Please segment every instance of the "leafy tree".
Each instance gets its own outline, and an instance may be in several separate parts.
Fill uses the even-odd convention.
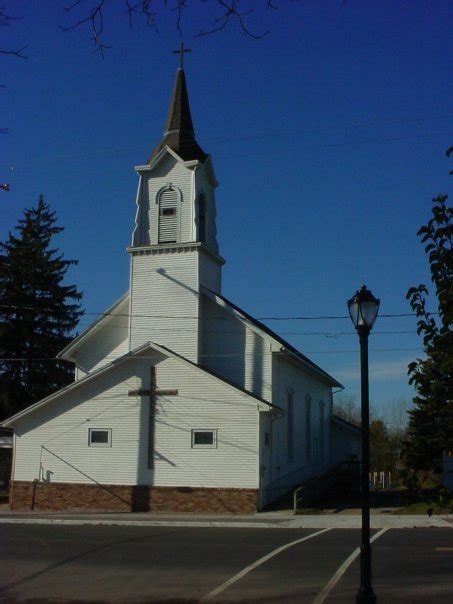
[[[414,408],[409,413],[408,436],[404,444],[404,452],[408,467],[414,470],[424,469],[438,471],[440,468],[442,449],[453,449],[452,435],[453,429],[453,335],[452,327],[453,309],[453,269],[452,238],[453,230],[452,219],[453,209],[447,205],[447,195],[440,195],[433,199],[432,216],[426,225],[421,227],[418,232],[428,257],[432,283],[434,284],[438,310],[438,321],[426,308],[428,289],[424,284],[409,289],[406,296],[418,319],[417,332],[423,339],[425,358],[416,360],[408,366],[409,383],[415,386]]]
[[[73,370],[65,361],[54,361],[56,353],[67,344],[81,314],[79,301],[82,295],[75,286],[62,284],[69,266],[76,264],[76,260],[65,260],[59,250],[52,247],[52,238],[64,229],[57,226],[55,214],[41,196],[36,207],[25,211],[16,228],[17,235],[11,234],[5,243],[0,242],[0,418],[6,418],[72,381]]]

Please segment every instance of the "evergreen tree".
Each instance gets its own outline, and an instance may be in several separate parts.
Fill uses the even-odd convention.
[[[68,343],[81,315],[80,304],[81,294],[74,285],[63,284],[66,273],[70,265],[77,264],[76,260],[66,260],[58,250],[52,247],[52,238],[64,229],[56,225],[56,217],[41,195],[36,207],[25,211],[16,228],[17,234],[11,234],[5,243],[0,242],[0,416],[4,419],[73,381],[73,369],[67,362],[54,360],[57,353]]]
[[[415,386],[414,408],[409,413],[408,436],[404,444],[404,453],[407,465],[414,470],[440,470],[442,449],[453,450],[453,335],[452,327],[453,313],[453,259],[452,246],[453,226],[452,222],[453,208],[447,205],[447,195],[441,195],[433,199],[432,218],[418,232],[428,256],[432,281],[435,287],[439,317],[437,321],[426,309],[426,298],[428,291],[425,285],[410,288],[406,296],[418,318],[418,326],[417,333],[423,337],[425,358],[416,360],[409,365],[408,372],[410,378],[409,382]]]

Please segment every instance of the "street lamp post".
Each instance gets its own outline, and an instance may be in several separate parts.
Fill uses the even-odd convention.
[[[369,385],[368,362],[368,337],[377,317],[380,303],[366,287],[362,286],[348,302],[349,314],[359,336],[360,344],[361,374],[361,428],[362,432],[361,445],[361,502],[362,520],[360,566],[360,587],[356,597],[356,604],[373,604],[377,601],[372,586],[370,531],[370,504],[369,481]]]

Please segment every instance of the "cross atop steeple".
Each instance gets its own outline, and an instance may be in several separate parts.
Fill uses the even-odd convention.
[[[184,48],[184,44],[181,40],[180,46],[178,50],[173,50],[172,53],[174,54],[178,54],[180,55],[179,64],[179,68],[183,70],[183,57],[184,53],[192,52],[190,51],[192,50],[188,48]]]

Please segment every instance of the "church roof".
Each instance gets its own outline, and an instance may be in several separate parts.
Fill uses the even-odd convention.
[[[253,317],[245,311],[223,296],[208,289],[210,288],[203,287],[203,293],[208,293],[208,297],[212,300],[220,300],[229,307],[248,321],[251,326],[254,326],[272,338],[282,346],[281,352],[289,352],[306,365],[310,367],[323,377],[335,387],[344,388],[343,385],[303,354],[297,349],[263,323]]]
[[[208,155],[202,150],[195,139],[195,134],[190,109],[188,94],[184,70],[180,67],[177,72],[163,137],[156,147],[153,150],[148,160],[148,164],[154,159],[165,146],[167,146],[177,153],[184,161],[197,160],[204,162]]]

